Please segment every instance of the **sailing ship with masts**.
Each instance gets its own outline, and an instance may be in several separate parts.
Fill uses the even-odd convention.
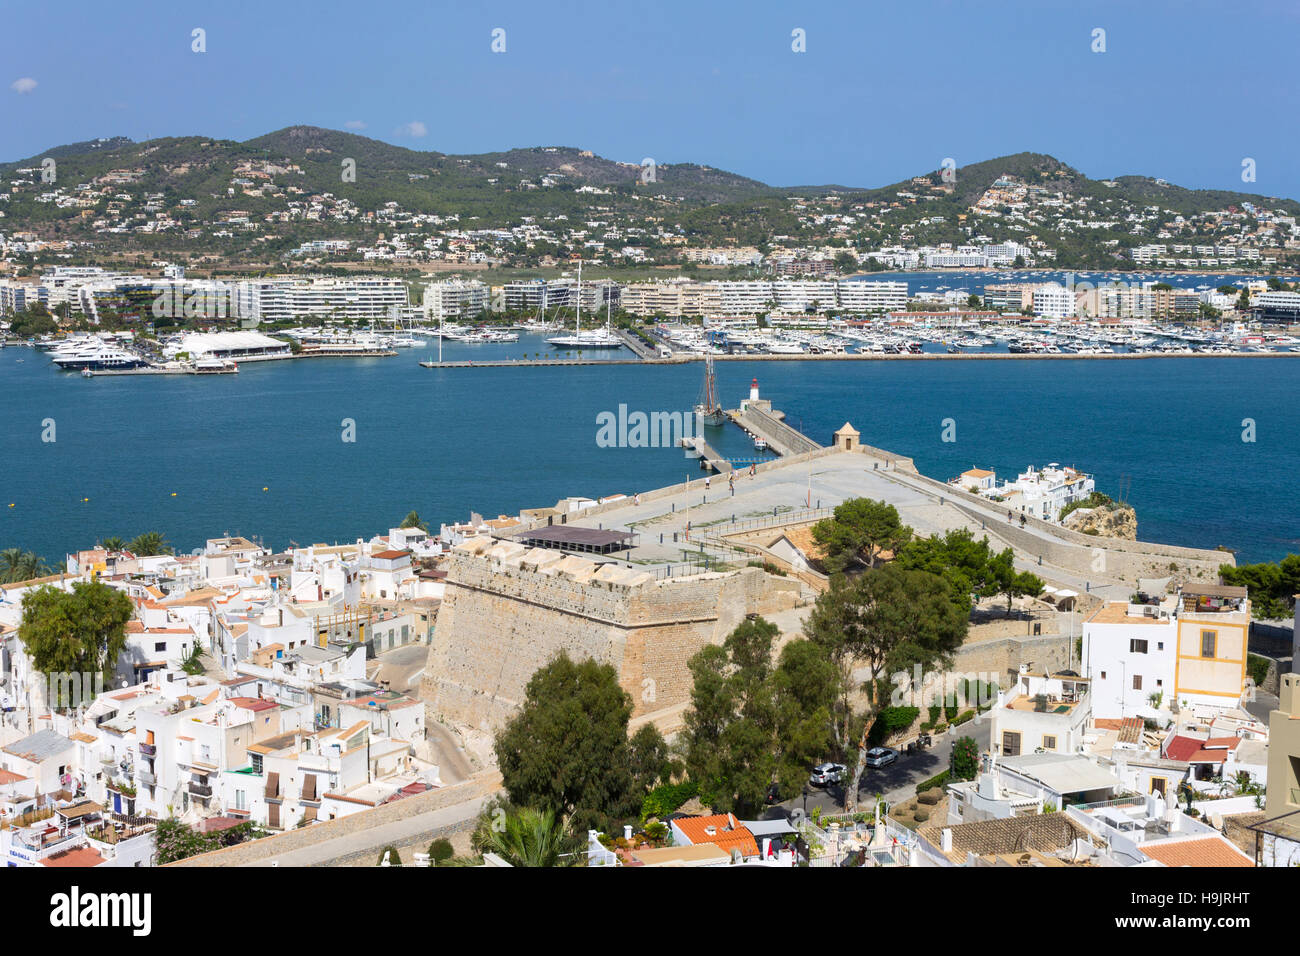
[[[719,401],[714,363],[712,356],[706,355],[705,360],[705,377],[700,399],[695,408],[696,416],[704,425],[713,426],[722,426],[725,422],[725,417]]]
[[[604,329],[591,329],[585,331],[581,329],[581,273],[582,263],[580,258],[578,264],[575,323],[575,331],[573,335],[561,335],[547,339],[549,344],[557,347],[578,349],[587,348],[620,348],[624,344],[621,338],[611,330],[609,311],[612,311],[612,295],[607,296],[607,320]]]

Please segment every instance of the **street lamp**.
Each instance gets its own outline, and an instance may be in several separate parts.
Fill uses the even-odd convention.
[[[808,786],[805,784],[802,789],[803,809],[806,818],[807,813],[807,800],[810,793]]]

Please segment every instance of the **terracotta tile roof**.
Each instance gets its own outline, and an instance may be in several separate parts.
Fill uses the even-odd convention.
[[[1119,729],[1118,742],[1132,744],[1138,743],[1142,738],[1145,726],[1142,717],[1130,717],[1122,720]]]
[[[275,709],[279,706],[277,702],[273,700],[264,698],[244,697],[231,697],[227,700],[236,706],[256,712],[273,709]]]
[[[371,555],[372,559],[391,560],[408,556],[412,553],[407,550],[386,550]]]
[[[1253,867],[1255,863],[1222,837],[1215,836],[1205,838],[1170,842],[1162,841],[1142,845],[1141,850],[1147,857],[1170,867]]]
[[[692,845],[709,843],[717,846],[729,853],[734,848],[738,848],[744,857],[757,856],[758,846],[751,831],[739,823],[732,814],[719,814],[718,815],[678,818],[673,822],[682,832]],[[711,826],[716,831],[712,833],[707,832]]]
[[[11,784],[20,781],[28,779],[27,777],[11,771],[0,768],[0,786]]]
[[[101,865],[105,861],[98,851],[88,847],[80,847],[49,856],[41,861],[42,865],[49,867],[93,867]]]
[[[1194,763],[1221,763],[1225,761],[1230,752],[1240,744],[1241,738],[1235,737],[1225,737],[1204,739],[1175,734],[1166,740],[1164,748],[1165,755],[1168,759]]]

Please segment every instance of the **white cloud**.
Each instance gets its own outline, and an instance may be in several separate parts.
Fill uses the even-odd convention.
[[[14,91],[20,94],[26,94],[31,92],[39,85],[35,79],[28,77],[21,77],[13,82],[9,87]]]
[[[396,129],[396,135],[405,135],[418,138],[427,135],[427,129],[424,123],[419,121],[412,121]]]
[[[363,130],[367,128],[367,124],[363,121],[359,120],[350,120],[345,123],[345,128],[353,130]]]

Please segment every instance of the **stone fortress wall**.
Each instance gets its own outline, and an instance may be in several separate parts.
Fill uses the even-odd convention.
[[[446,590],[421,687],[429,718],[484,732],[496,731],[519,708],[530,677],[562,651],[577,659],[592,659],[612,665],[633,701],[635,718],[679,706],[689,700],[691,678],[685,662],[705,645],[719,643],[749,614],[771,614],[795,606],[800,600],[800,582],[771,576],[756,567],[659,580],[643,571],[481,537],[456,546],[450,559]]]

